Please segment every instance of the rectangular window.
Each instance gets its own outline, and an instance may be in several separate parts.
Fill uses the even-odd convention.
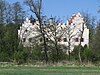
[[[67,38],[63,38],[63,41],[66,42],[67,42]]]
[[[79,42],[79,38],[74,38],[75,42]],[[81,42],[84,42],[84,38],[81,38]]]
[[[61,38],[58,38],[58,42],[62,41],[61,40]]]
[[[29,31],[27,30],[26,28],[25,32]]]
[[[29,42],[32,42],[32,38],[29,38]]]
[[[46,38],[46,41],[48,41],[48,38]]]
[[[26,40],[26,38],[23,38],[23,42],[27,41]]]
[[[74,38],[75,42],[79,42],[79,39],[78,38]]]

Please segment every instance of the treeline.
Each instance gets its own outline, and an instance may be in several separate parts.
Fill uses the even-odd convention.
[[[70,58],[69,55],[64,52],[64,50],[67,50],[67,47],[63,46],[58,44],[58,41],[56,36],[56,25],[51,26],[52,33],[55,34],[53,37],[54,39],[54,41],[48,41],[44,35],[45,29],[42,29],[42,21],[40,11],[35,10],[35,14],[39,21],[40,25],[40,31],[42,35],[41,35],[43,39],[43,43],[39,43],[37,42],[33,43],[33,47],[23,47],[23,46],[18,37],[18,30],[20,26],[24,20],[26,14],[24,10],[20,4],[19,2],[13,3],[14,4],[9,4],[9,3],[3,0],[0,0],[0,62],[14,62],[18,64],[27,63],[34,63],[38,61],[40,62],[44,62],[49,63],[47,62],[55,63],[65,61],[79,61],[78,53],[79,49],[79,46],[75,46],[74,50],[70,54]],[[80,51],[82,61],[83,63],[86,62],[90,62],[94,63],[99,64],[100,60],[100,26],[100,21],[96,21],[96,19],[89,14],[87,13],[83,13],[84,19],[86,24],[90,30],[89,37],[90,37],[89,42],[89,47],[85,46],[81,48],[81,53]],[[29,5],[31,5],[32,4],[27,4],[28,3],[27,1],[29,0],[26,0],[26,4]],[[34,9],[32,10],[34,14]],[[38,6],[37,10],[39,8]],[[39,4],[41,4],[40,2]],[[41,11],[41,8],[40,9]]]
[[[21,44],[19,44],[18,33],[17,34],[18,26],[19,25],[11,23],[9,24],[5,24],[7,25],[0,24],[0,62],[14,62],[19,64],[26,63],[33,63],[38,62],[36,61],[42,62],[44,61],[45,63],[45,54],[44,50],[43,43],[39,44],[38,42],[34,43],[33,42],[33,47],[23,47],[23,45]],[[81,56],[83,64],[85,62],[89,62],[99,64],[100,60],[100,41],[99,43],[100,37],[99,39],[100,35],[100,23],[97,23],[97,27],[95,28],[94,29],[95,32],[93,34],[90,38],[93,38],[89,40],[93,43],[90,43],[89,47],[86,46],[86,44],[83,48],[82,46],[81,52]],[[78,52],[79,47],[77,46],[76,45],[73,51],[70,55],[70,59],[69,60],[69,55],[68,55],[63,51],[68,49],[66,48],[68,47],[60,46],[62,45],[57,45],[57,46],[59,53],[57,57],[57,55],[56,46],[50,41],[46,42],[48,43],[47,50],[48,48],[48,54],[47,52],[48,58],[48,62],[54,63],[58,62],[67,61],[77,61],[77,62],[79,61]]]
[[[5,22],[5,24],[14,23],[19,24],[17,23],[22,23],[24,18],[26,14],[25,10],[23,9],[20,3],[21,2],[16,2],[12,4],[11,4],[4,0],[0,0],[0,24],[4,24]]]

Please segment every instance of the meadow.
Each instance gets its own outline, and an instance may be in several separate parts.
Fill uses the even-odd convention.
[[[19,66],[15,65],[17,66],[0,66],[0,75],[100,75],[100,67],[87,67],[77,66],[73,67],[69,66],[40,66],[42,67],[38,66]]]

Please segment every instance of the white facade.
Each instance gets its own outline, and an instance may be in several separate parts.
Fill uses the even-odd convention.
[[[66,27],[66,31],[67,33],[62,37],[66,37],[67,38],[67,42],[63,42],[63,41],[59,43],[64,44],[67,46],[68,46],[68,42],[70,42],[70,50],[71,52],[73,50],[75,45],[78,46],[79,45],[81,36],[80,37],[81,31],[83,31],[83,35],[81,40],[81,44],[82,46],[86,45],[89,46],[89,30],[85,24],[84,21],[84,19],[80,13],[78,12],[77,14],[73,14],[69,21],[67,23]],[[69,40],[70,38],[70,41]]]
[[[64,22],[63,24],[61,23],[57,24],[56,28],[58,29],[56,31],[58,32],[57,36],[59,37],[62,33],[64,35],[60,38],[61,40],[60,39],[59,44],[64,44],[62,45],[68,46],[68,42],[70,42],[71,46],[70,44],[71,51],[72,51],[75,45],[79,45],[80,39],[80,35],[84,25],[84,29],[82,41],[81,45],[83,46],[86,45],[84,44],[89,45],[89,30],[85,24],[83,19],[84,19],[79,12],[77,14],[73,14],[69,21],[67,21],[66,25]],[[34,41],[39,41],[41,34],[39,31],[39,22],[37,21],[34,22],[34,24],[30,22],[30,21],[27,17],[25,22],[24,20],[24,22],[18,31],[18,35],[24,46],[28,46],[32,45],[32,43],[36,42]],[[52,35],[53,33],[51,32],[47,32],[47,35],[49,35],[45,37],[51,36],[49,37],[53,40],[54,40]],[[51,23],[48,24],[52,24],[52,21],[50,20]]]

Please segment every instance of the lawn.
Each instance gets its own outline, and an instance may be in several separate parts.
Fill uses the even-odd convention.
[[[0,75],[100,75],[100,67],[77,67],[79,66],[74,67],[70,67],[66,66],[67,67],[61,66],[57,67],[59,66],[54,67],[52,66],[41,67],[27,66],[0,66]]]

